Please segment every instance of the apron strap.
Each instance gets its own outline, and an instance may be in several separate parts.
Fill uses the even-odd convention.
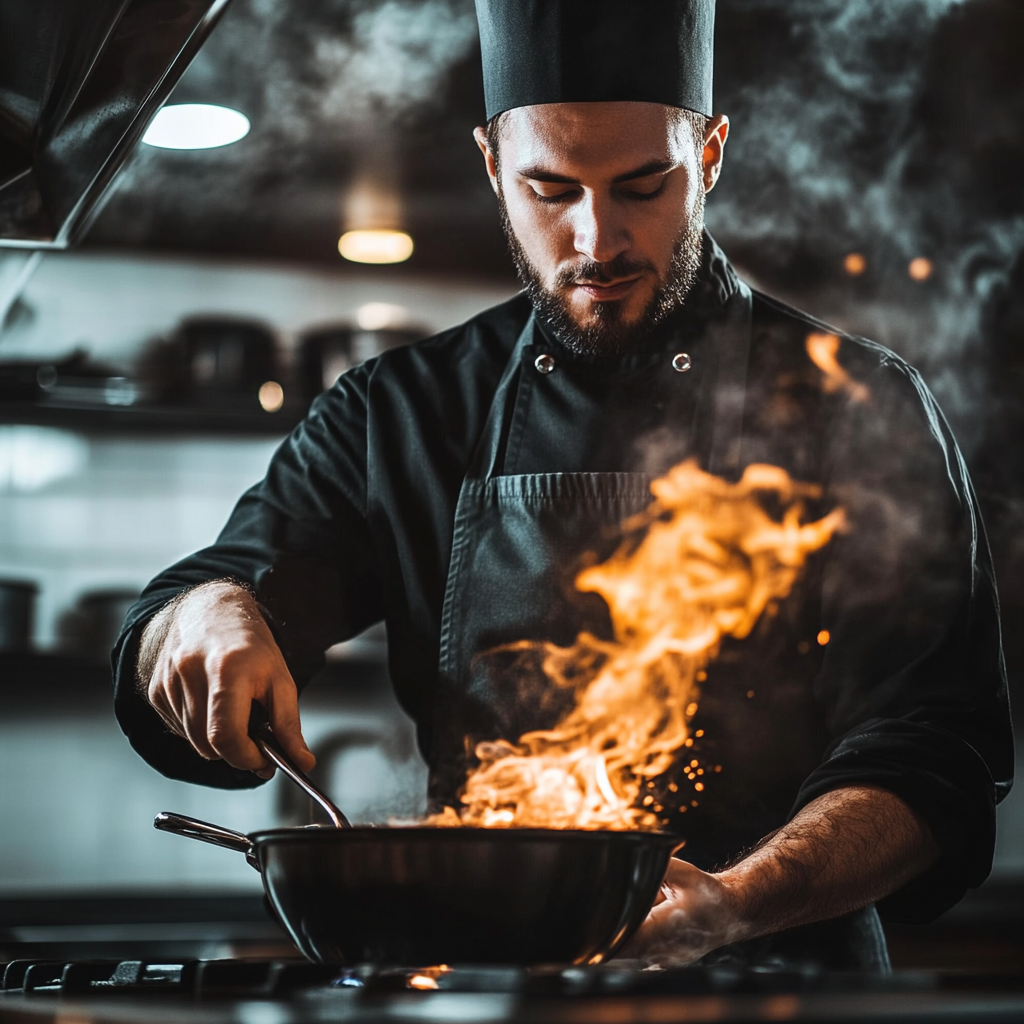
[[[467,469],[466,478],[484,480],[497,475],[498,463],[510,425],[509,414],[515,403],[508,403],[509,392],[518,385],[518,376],[522,363],[522,351],[533,342],[536,319],[536,312],[532,310],[514,346],[493,397],[483,431],[474,450]]]

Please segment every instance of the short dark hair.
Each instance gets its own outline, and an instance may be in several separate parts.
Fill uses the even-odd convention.
[[[699,159],[702,155],[705,137],[710,118],[700,113],[684,108],[677,108],[678,117],[689,124]],[[501,111],[488,120],[485,127],[486,138],[495,162],[496,170],[499,166],[500,139],[504,122],[507,118],[509,111]]]

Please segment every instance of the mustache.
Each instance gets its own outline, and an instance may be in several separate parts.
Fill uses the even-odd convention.
[[[599,284],[607,284],[615,280],[633,276],[647,272],[652,273],[657,277],[657,268],[649,261],[627,257],[623,254],[610,261],[598,262],[587,260],[561,270],[556,274],[555,283],[556,287],[566,287],[574,285]]]

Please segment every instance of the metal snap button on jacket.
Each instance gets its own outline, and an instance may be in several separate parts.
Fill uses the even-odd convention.
[[[546,375],[552,372],[555,368],[555,359],[549,354],[544,353],[538,356],[535,361],[535,368],[541,373]]]
[[[681,373],[689,371],[692,366],[692,361],[690,355],[684,352],[680,352],[673,357],[672,362],[672,366],[675,371]]]

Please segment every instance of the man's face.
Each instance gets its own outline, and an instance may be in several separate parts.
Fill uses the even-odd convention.
[[[512,253],[531,298],[568,344],[583,351],[619,351],[628,348],[683,302],[700,262],[704,196],[716,179],[729,122],[718,117],[709,124],[707,141],[695,138],[689,118],[674,108],[650,103],[610,102],[547,104],[510,110],[501,123],[500,159],[495,161],[482,128],[475,132],[500,202]]]

